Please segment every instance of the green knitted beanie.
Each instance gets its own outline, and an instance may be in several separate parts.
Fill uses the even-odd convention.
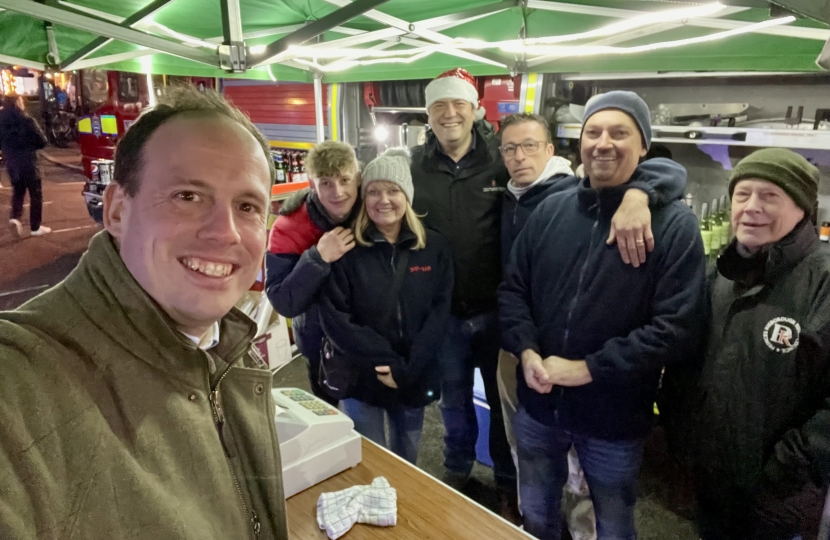
[[[730,177],[729,194],[731,199],[736,183],[741,180],[755,178],[768,181],[782,188],[808,216],[812,213],[817,198],[819,179],[819,170],[800,155],[790,150],[782,148],[766,148],[752,153],[739,162],[734,168]]]

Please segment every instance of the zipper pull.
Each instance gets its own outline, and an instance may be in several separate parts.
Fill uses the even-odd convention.
[[[219,391],[218,387],[210,393],[209,398],[211,404],[216,415],[217,425],[224,425],[224,416],[219,399]]]
[[[259,540],[261,533],[261,524],[256,513],[253,511],[251,511],[251,523],[254,534],[255,535],[255,539]]]
[[[229,447],[226,442],[224,434],[224,427],[225,419],[220,400],[219,390],[218,387],[210,393],[209,400],[213,408],[216,419],[216,426],[221,445],[227,457],[229,458],[233,457]]]

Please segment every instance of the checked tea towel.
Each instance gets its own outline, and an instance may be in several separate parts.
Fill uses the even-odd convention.
[[[340,491],[320,494],[317,504],[317,519],[320,529],[325,530],[328,536],[332,540],[339,538],[349,531],[356,522],[378,526],[395,526],[397,519],[397,494],[396,489],[391,487],[387,480],[382,476],[374,479],[370,486],[356,486]]]

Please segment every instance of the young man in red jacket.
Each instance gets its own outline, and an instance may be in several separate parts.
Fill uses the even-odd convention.
[[[308,360],[309,377],[313,394],[335,405],[336,401],[325,393],[318,383],[320,345],[323,336],[318,313],[318,296],[329,276],[330,264],[338,260],[355,246],[350,228],[359,207],[360,165],[352,147],[342,142],[324,141],[310,150],[306,164],[311,180],[310,189],[299,192],[285,203],[271,231],[266,259],[266,294],[277,312],[292,319],[293,334],[299,350]]]

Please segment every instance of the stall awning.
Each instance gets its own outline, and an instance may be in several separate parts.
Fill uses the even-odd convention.
[[[326,82],[370,81],[429,78],[447,68],[462,67],[479,76],[529,71],[599,73],[707,71],[819,72],[815,62],[830,33],[828,25],[804,18],[783,20],[789,13],[770,9],[760,0],[722,0],[725,5],[713,11],[712,2],[665,2],[652,0],[512,1],[474,0],[122,0],[44,0],[0,0],[0,63],[38,67],[50,62],[71,70],[104,65],[108,69],[176,75],[239,77],[311,82],[315,72],[323,72]],[[681,20],[663,17],[666,12],[680,9],[699,9]],[[240,50],[246,71],[228,75],[228,66],[238,66]],[[537,38],[550,38],[544,44],[527,41]],[[479,41],[459,44],[458,38]],[[366,56],[368,50],[386,57]],[[303,45],[301,52],[290,46]]]

